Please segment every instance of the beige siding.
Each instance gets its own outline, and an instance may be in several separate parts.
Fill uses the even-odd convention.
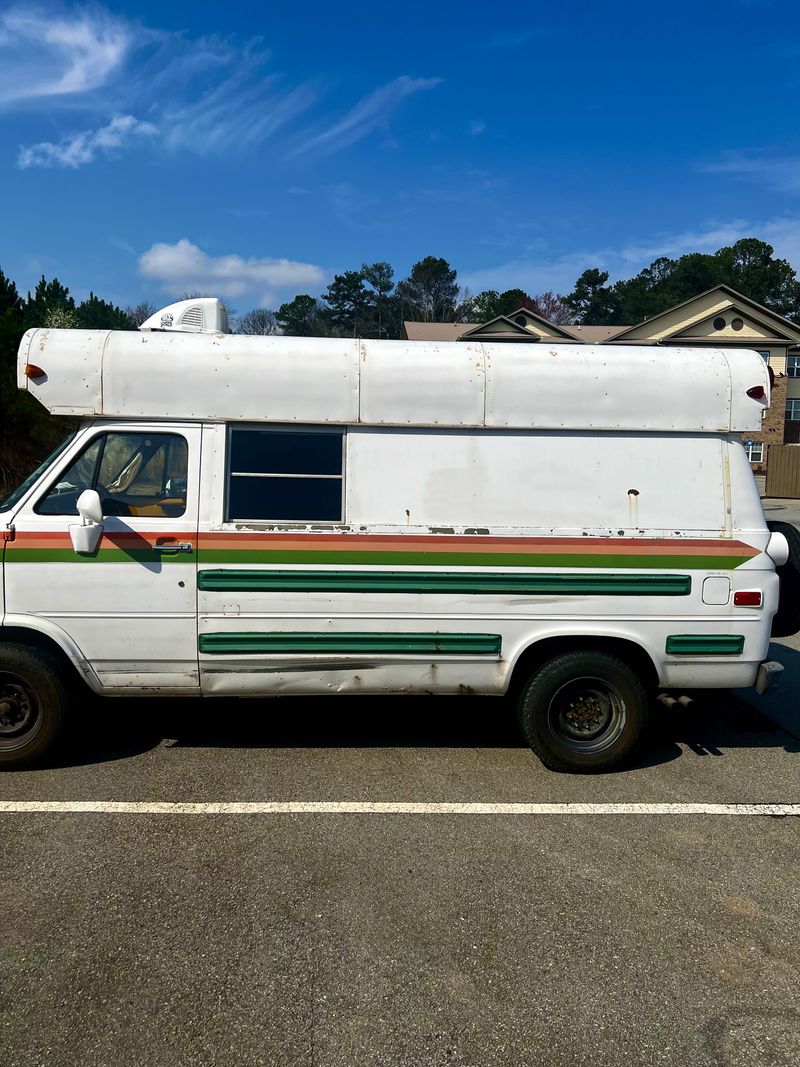
[[[768,330],[760,323],[747,319],[734,308],[711,316],[704,320],[691,326],[688,331],[683,331],[694,337],[709,337],[724,343],[732,342],[739,343],[747,339],[756,339],[775,336],[774,330]],[[725,319],[726,327],[720,330],[715,327],[714,323],[717,318]],[[741,329],[735,330],[731,325],[734,320],[740,320],[744,323]]]
[[[731,307],[730,297],[717,291],[706,294],[689,304],[673,310],[659,317],[657,321],[646,321],[634,330],[626,334],[624,338],[625,343],[645,342],[649,340],[658,341],[670,337],[676,333],[685,331],[688,327],[709,317],[713,319],[714,315]]]
[[[797,344],[795,337],[800,338],[800,329],[778,319],[773,320],[767,310],[763,308],[763,317],[747,310],[745,306],[740,307],[730,294],[716,290],[702,295],[688,303],[652,320],[646,321],[620,338],[621,343],[665,342],[677,343],[678,336],[718,338],[721,343],[752,341],[762,338],[787,337],[787,344]],[[713,320],[719,316],[727,320],[725,329],[718,331],[713,328]],[[742,330],[734,331],[729,324],[736,318],[741,318],[744,323]]]
[[[776,375],[785,375],[786,371],[787,357],[787,349],[784,347],[773,346],[769,348],[770,354],[770,366]]]

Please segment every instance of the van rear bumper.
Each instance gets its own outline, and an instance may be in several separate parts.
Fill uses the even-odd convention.
[[[714,661],[667,662],[662,665],[659,682],[662,687],[670,690],[713,689],[743,689],[755,687],[757,692],[762,693],[775,688],[778,684],[783,668],[781,664],[773,661],[726,661],[718,659]]]
[[[749,688],[755,685],[761,664],[760,660],[746,661],[716,658],[712,660],[706,657],[698,659],[664,662],[661,666],[659,684],[665,689],[730,689]]]

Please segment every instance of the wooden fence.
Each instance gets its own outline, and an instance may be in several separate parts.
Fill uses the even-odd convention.
[[[800,445],[776,445],[770,444],[768,448],[765,495],[769,497],[784,498],[800,498]]]

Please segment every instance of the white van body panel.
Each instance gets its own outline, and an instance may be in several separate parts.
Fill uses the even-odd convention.
[[[198,597],[200,635],[248,635],[256,632],[370,634],[412,631],[501,635],[498,655],[428,657],[244,653],[199,655],[204,691],[256,695],[271,692],[504,692],[522,653],[541,640],[588,636],[628,641],[646,652],[662,685],[687,688],[752,684],[769,642],[769,619],[777,607],[777,576],[765,550],[769,535],[741,442],[732,436],[521,433],[405,430],[357,427],[346,434],[346,513],[350,522],[336,526],[221,522],[215,501],[225,480],[225,426],[205,426]],[[551,591],[547,593],[449,592],[445,583],[434,592],[368,591],[368,574],[380,578],[421,572],[444,582],[482,575],[596,580],[620,574],[646,588],[648,575],[683,576],[691,589],[685,596]],[[667,656],[667,637],[688,632],[703,637],[735,632],[745,639],[740,656]],[[732,495],[721,474],[732,455],[737,478],[747,479],[737,495],[751,530],[726,533]],[[319,571],[364,579],[360,590],[297,590],[291,583]],[[704,604],[702,587],[709,576],[724,579],[728,590],[724,603]],[[732,607],[734,591],[761,588],[765,605],[758,609]],[[256,588],[258,574],[281,577],[282,587]],[[246,566],[238,564],[236,544],[246,540]],[[236,589],[244,571],[251,588]],[[537,566],[537,554],[545,552],[547,566]],[[375,562],[380,549],[387,563]],[[641,487],[632,499],[627,489]],[[593,526],[580,526],[591,515]]]
[[[710,471],[721,472],[725,441],[717,435],[638,434],[544,431],[540,433],[488,430],[478,434],[467,431],[380,430],[356,427],[347,434],[347,514],[351,525],[515,528],[543,532],[571,532],[579,536],[586,530],[630,536],[640,531],[674,535],[680,508],[682,534],[690,530],[721,533],[726,529],[726,503],[724,479],[707,477]],[[654,478],[667,456],[672,472]]]
[[[766,654],[779,590],[774,564],[765,551],[770,536],[739,433],[758,429],[770,389],[766,369],[756,352],[577,346],[448,344],[52,330],[28,332],[20,348],[19,381],[51,411],[91,417],[70,446],[14,506],[4,550],[5,622],[65,635],[59,645],[104,692],[199,692],[248,696],[338,692],[505,692],[522,657],[541,642],[622,641],[645,657],[660,685],[676,689],[751,685]],[[180,516],[158,512],[108,515],[96,555],[77,556],[68,539],[75,515],[39,514],[39,501],[96,434],[180,434],[188,444],[186,507]],[[342,473],[322,475],[341,483],[341,521],[231,518],[231,433],[249,428],[278,433],[342,433]],[[255,462],[238,474],[268,490],[288,474],[259,471]],[[733,606],[738,590],[761,590],[762,607]],[[158,554],[163,540],[180,541],[187,552],[167,560]]]

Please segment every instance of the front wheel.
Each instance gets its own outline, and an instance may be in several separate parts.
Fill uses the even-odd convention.
[[[610,769],[628,756],[640,737],[648,716],[648,696],[637,673],[622,660],[609,654],[591,651],[577,652],[560,654],[539,667],[522,689],[518,707],[518,719],[525,739],[544,765],[552,770],[585,773]]]
[[[37,762],[54,743],[60,732],[67,706],[67,691],[59,672],[59,663],[44,650],[16,644],[0,644],[0,769],[23,767]]]

